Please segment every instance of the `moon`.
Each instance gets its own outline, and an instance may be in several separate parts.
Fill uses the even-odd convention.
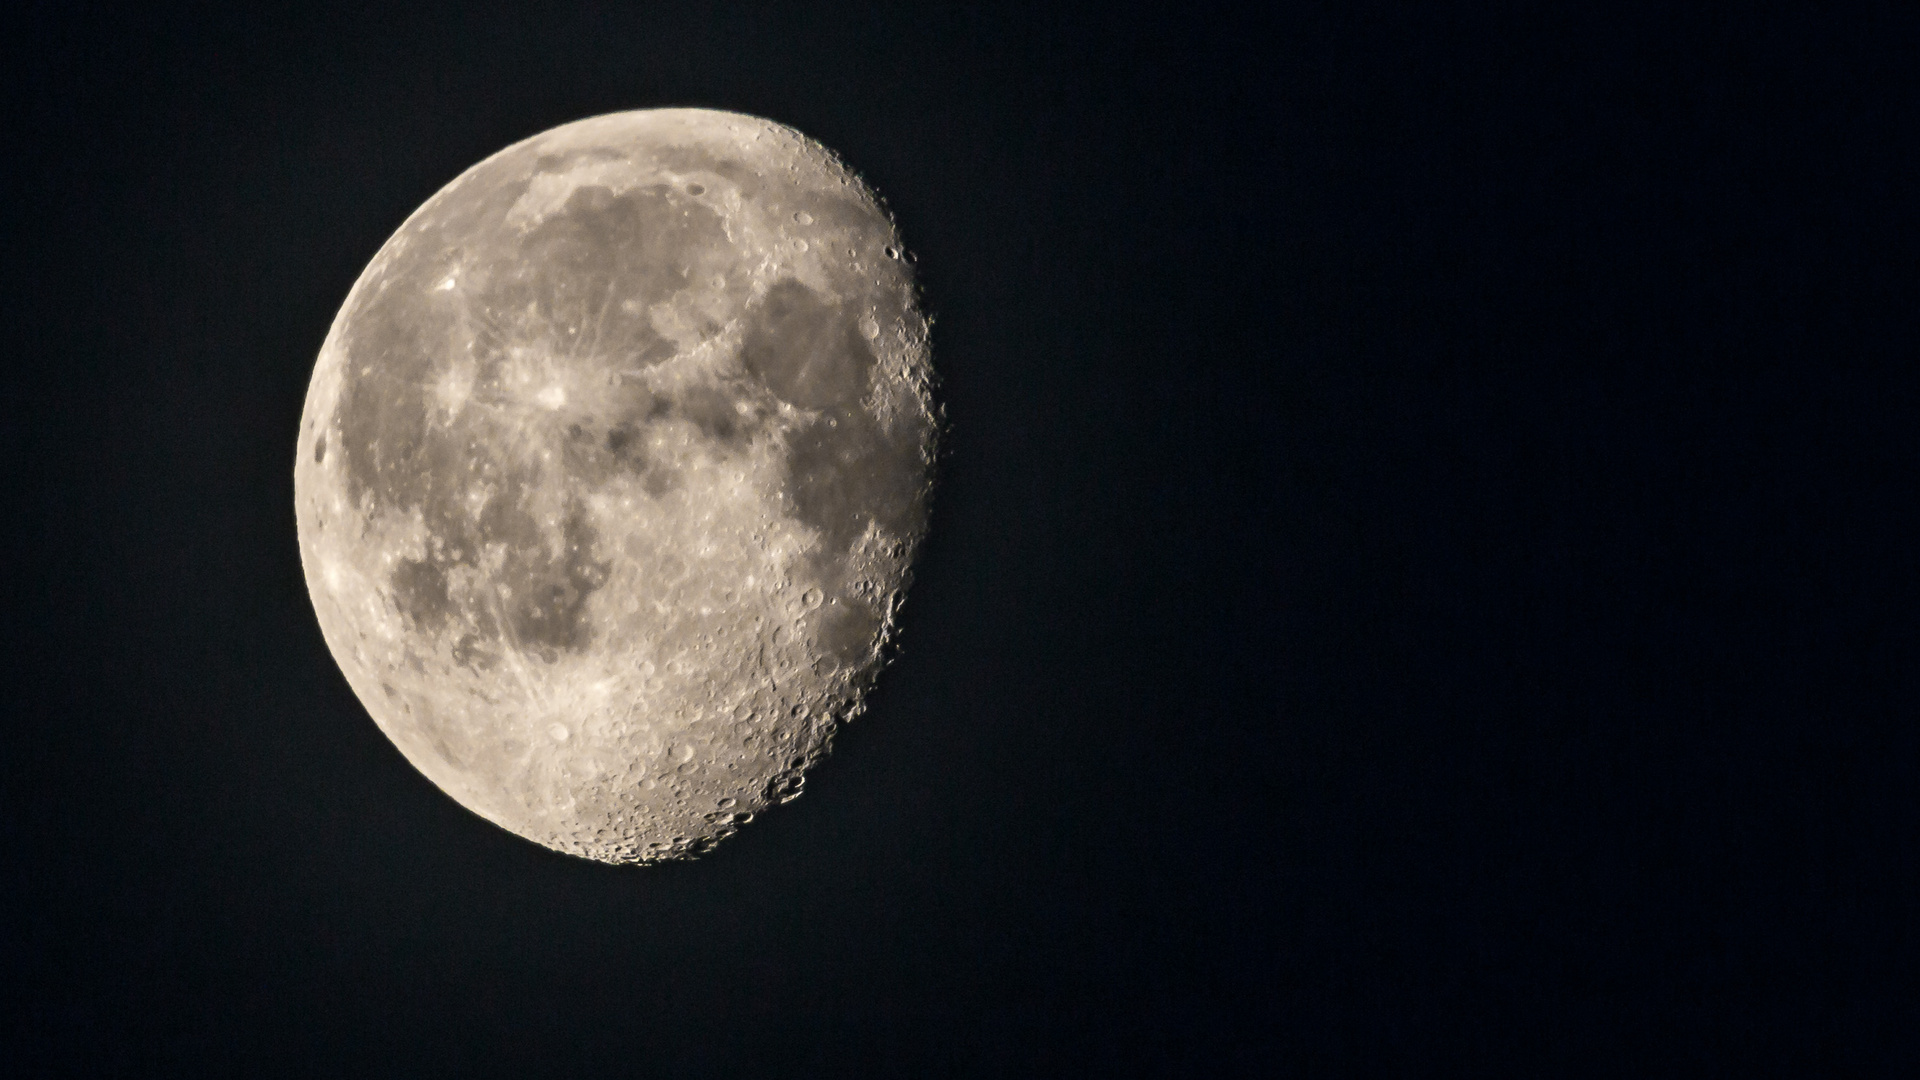
[[[298,536],[306,582],[326,642],[357,697],[406,759],[447,794],[488,821],[557,851],[611,863],[654,863],[702,853],[769,806],[793,799],[839,726],[856,716],[886,655],[926,522],[939,417],[932,398],[928,327],[898,232],[874,193],[826,148],[782,124],[702,108],[620,112],[560,126],[503,149],[451,181],[406,220],[355,282],[320,351],[305,403],[294,472]]]

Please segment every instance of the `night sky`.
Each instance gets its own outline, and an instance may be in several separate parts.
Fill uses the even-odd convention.
[[[974,5],[320,5],[306,12],[13,4],[0,25],[6,131],[0,459],[5,461],[5,730],[0,751],[0,1072],[54,1076],[1066,1076],[1738,1074],[1756,1058],[1792,1073],[1915,1070],[1920,1014],[1920,523],[1915,22],[1896,5],[1718,19],[1346,5],[988,13]],[[470,164],[522,137],[595,113],[659,106],[723,107],[788,123],[836,150],[885,197],[918,261],[950,432],[898,659],[799,801],[767,813],[701,861],[610,868],[548,851],[473,817],[412,769],[359,706],[323,643],[301,574],[291,501],[296,429],[316,353],[353,280],[409,212]]]

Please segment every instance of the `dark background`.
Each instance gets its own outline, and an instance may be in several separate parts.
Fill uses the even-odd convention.
[[[1915,33],[1899,6],[1684,16],[1294,5],[986,15],[973,7],[389,4],[286,13],[48,3],[5,15],[4,429],[7,716],[0,738],[0,1055],[16,1074],[312,1076],[1558,1074],[1912,1070],[1920,1011],[1915,359]],[[900,658],[799,802],[771,812],[701,862],[616,869],[553,854],[477,820],[416,775],[359,708],[324,646],[303,588],[291,509],[295,430],[315,354],[354,277],[407,214],[459,171],[510,142],[584,115],[665,104],[733,108],[790,123],[837,150],[886,196],[919,260],[952,434]]]

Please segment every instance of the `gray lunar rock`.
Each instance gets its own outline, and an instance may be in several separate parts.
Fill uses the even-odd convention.
[[[896,230],[869,190],[824,148],[768,120],[704,109],[614,113],[562,126],[500,151],[447,185],[409,218],[357,280],[321,351],[305,406],[295,476],[299,535],[307,582],[327,642],[360,700],[409,761],[459,802],[502,827],[557,850],[609,862],[649,862],[699,851],[771,803],[788,800],[879,669],[926,517],[936,425],[925,323]]]

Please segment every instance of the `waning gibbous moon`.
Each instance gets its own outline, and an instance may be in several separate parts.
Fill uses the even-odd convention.
[[[884,655],[925,525],[937,428],[925,321],[897,231],[871,191],[826,149],[789,128],[751,116],[695,108],[609,114],[553,128],[492,155],[448,184],[404,222],[354,284],[321,349],[305,404],[295,474],[298,533],[306,579],[325,639],[359,700],[410,762],[459,803],[508,830],[557,850],[615,864],[672,859],[700,852],[770,805],[792,799],[838,726],[856,714]]]

